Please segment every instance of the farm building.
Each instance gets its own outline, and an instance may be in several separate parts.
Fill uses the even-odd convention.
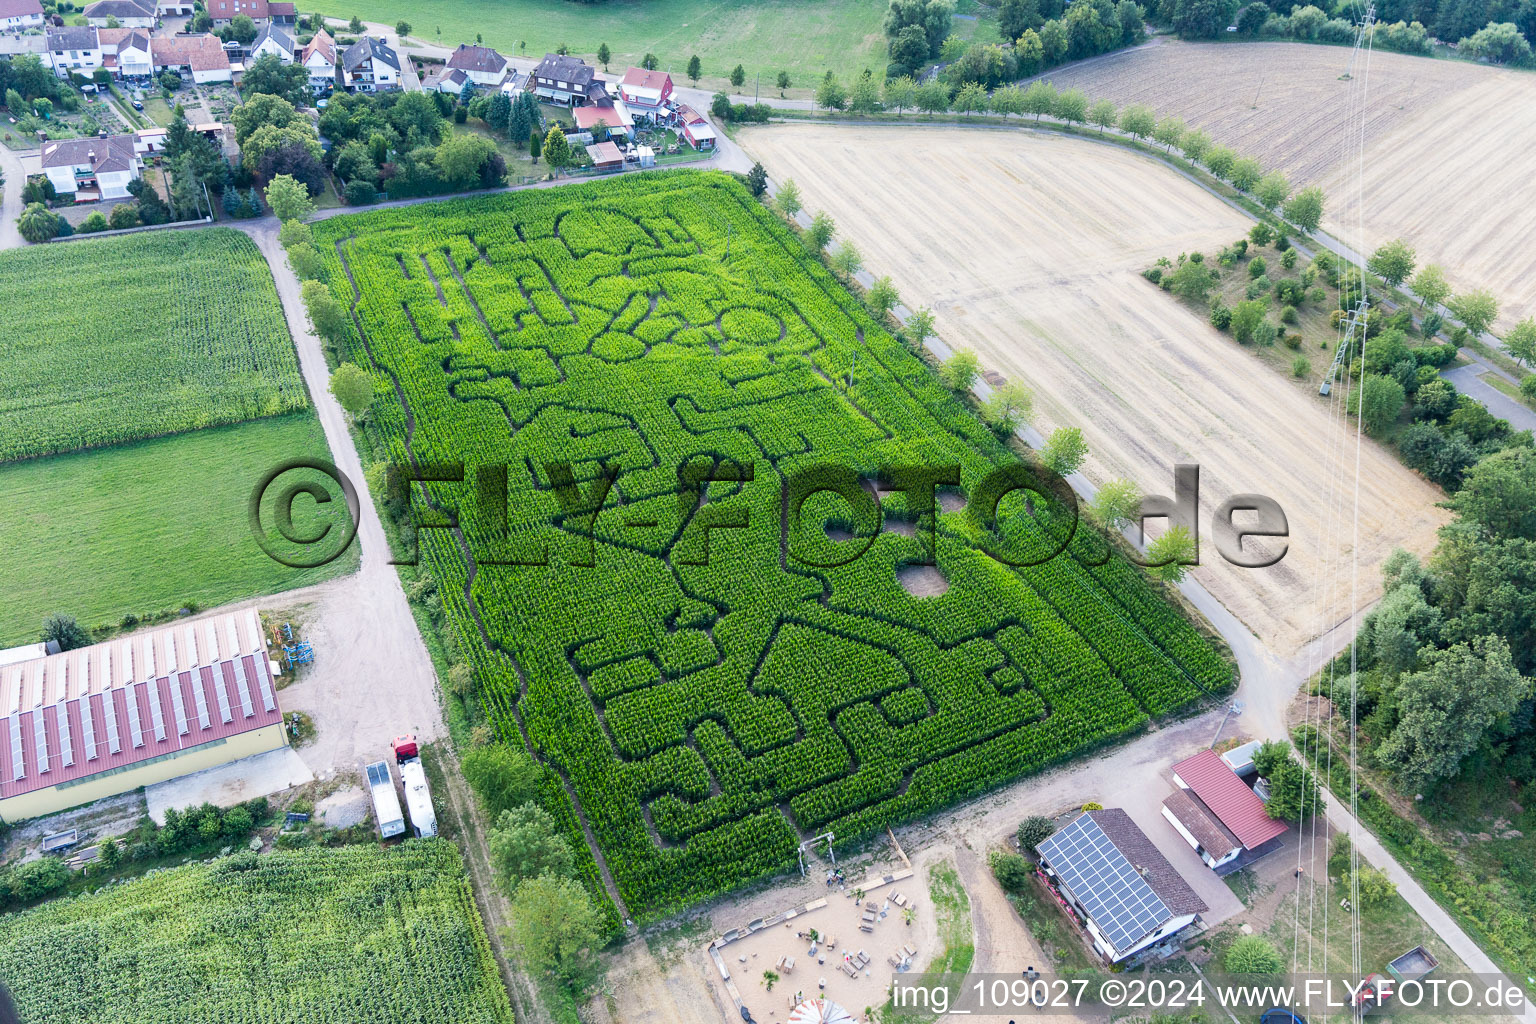
[[[1123,810],[1113,808],[1086,812],[1038,846],[1041,868],[1060,898],[1083,922],[1096,950],[1110,963],[1118,963],[1165,940],[1192,924],[1206,905]]]
[[[540,98],[559,105],[603,105],[609,100],[603,80],[597,78],[595,69],[578,58],[550,53],[546,55],[527,79],[527,88],[533,90]]]
[[[679,128],[683,138],[696,150],[707,151],[715,149],[717,144],[717,136],[715,130],[705,118],[691,107],[682,103],[677,110]]]
[[[150,631],[101,644],[0,667],[0,819],[12,821],[39,816],[281,747],[287,742],[258,614],[249,610]]]
[[[1229,873],[1275,849],[1287,825],[1268,816],[1263,800],[1235,773],[1231,765],[1213,750],[1205,750],[1172,766],[1173,778],[1178,788],[1164,801],[1162,814],[1209,867],[1221,874]]]
[[[157,10],[154,0],[99,0],[83,8],[87,25],[99,28],[113,27],[132,28],[153,28],[157,19]],[[112,18],[116,20],[116,25],[111,25]]]
[[[51,141],[44,144],[40,153],[42,170],[59,195],[74,194],[76,202],[128,198],[128,184],[140,177],[143,163],[137,151],[134,136],[122,135],[103,138],[85,138]]]
[[[493,48],[469,44],[460,44],[446,61],[446,69],[460,72],[469,80],[479,86],[492,87],[500,85],[507,73],[508,61]]]
[[[647,119],[654,119],[665,116],[669,112],[673,89],[673,84],[669,74],[661,71],[650,71],[635,67],[630,67],[619,84],[618,89],[620,97],[632,110],[635,116]]]
[[[594,131],[599,121],[604,124],[611,135],[626,137],[633,131],[634,123],[626,106],[621,100],[614,100],[610,106],[583,106],[575,108],[572,112],[575,125],[578,131],[587,132]]]
[[[17,32],[32,28],[42,27],[44,23],[44,16],[39,0],[0,0],[0,31]]]

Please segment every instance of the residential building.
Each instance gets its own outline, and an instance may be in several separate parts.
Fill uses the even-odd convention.
[[[151,51],[150,34],[144,29],[104,29],[97,29],[97,38],[103,54],[103,65],[117,78],[129,78],[146,77],[153,73]]]
[[[99,67],[103,66],[103,54],[98,38],[98,29],[86,26],[68,26],[61,28],[49,28],[45,34],[47,50],[50,62],[59,78],[67,78],[73,71],[88,77]]]
[[[470,83],[471,79],[467,73],[461,70],[449,68],[445,66],[429,72],[422,82],[424,91],[445,93],[456,96],[460,94],[466,84]]]
[[[508,69],[508,61],[494,49],[478,45],[460,44],[446,62],[446,69],[461,72],[478,86],[487,87],[498,87],[505,77]]]
[[[686,104],[680,104],[677,108],[676,113],[679,131],[686,142],[698,151],[711,151],[717,147],[717,134],[710,123],[703,116]]]
[[[334,86],[336,74],[336,52],[333,38],[323,29],[315,33],[311,40],[303,49],[300,55],[300,63],[308,70],[310,89],[316,93],[322,93]]]
[[[364,37],[341,52],[338,68],[340,84],[353,91],[369,92],[384,91],[400,88],[400,63],[396,52],[381,40],[373,37]]]
[[[618,89],[619,95],[635,117],[644,120],[654,120],[670,113],[673,85],[669,73],[630,67],[619,84]]]
[[[159,0],[157,11],[160,17],[176,17],[185,16],[189,17],[195,14],[195,3],[191,0]]]
[[[605,104],[608,96],[604,83],[596,77],[595,68],[576,57],[547,54],[529,76],[526,87],[548,102],[561,105]]]
[[[41,27],[46,23],[39,0],[0,0],[0,32],[17,32]]]
[[[206,8],[215,26],[225,25],[241,14],[251,17],[258,24],[267,21],[281,25],[291,26],[296,23],[296,4],[292,2],[279,2],[275,0],[207,0]]]
[[[227,54],[218,38],[209,34],[179,35],[167,38],[152,38],[151,43],[151,62],[156,75],[168,70],[178,72],[181,76],[198,84],[232,81],[232,71]]]
[[[269,23],[264,25],[251,45],[246,65],[264,55],[274,55],[284,64],[293,64],[295,57],[295,44],[292,38],[282,29]]]
[[[1096,951],[1111,965],[1148,952],[1194,923],[1207,906],[1122,809],[1113,808],[1085,812],[1037,847],[1041,870],[1064,903],[1081,919]]]
[[[130,135],[45,141],[40,152],[41,168],[58,194],[74,194],[76,202],[87,202],[105,199],[124,199],[130,196],[127,185],[141,175],[142,162],[136,150],[135,138]]]
[[[624,102],[615,98],[609,106],[584,106],[575,108],[572,112],[575,126],[578,131],[588,132],[593,131],[599,122],[605,124],[611,136],[628,137],[634,132],[634,122]]]
[[[0,668],[0,817],[11,822],[54,812],[286,746],[286,738],[265,639],[257,613],[249,610],[159,629]]]
[[[1228,874],[1276,849],[1288,825],[1269,816],[1263,801],[1236,773],[1231,765],[1213,750],[1207,749],[1174,765],[1172,771],[1177,790],[1164,801],[1162,814],[1208,867],[1220,874]]]
[[[157,20],[157,8],[155,0],[99,0],[84,7],[84,15],[88,26],[105,29],[115,18],[116,25],[111,27],[153,29]]]

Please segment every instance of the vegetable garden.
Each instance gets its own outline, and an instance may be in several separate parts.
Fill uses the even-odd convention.
[[[385,849],[372,845],[255,855],[247,853],[173,869],[10,916],[0,937],[0,977],[17,1000],[21,1018],[35,1024],[77,1024],[84,1021],[233,1022],[300,1024],[323,1021],[512,1024],[512,1014],[456,846],[434,838]]]
[[[794,516],[785,481],[814,467],[839,466],[870,486],[891,467],[957,465],[963,492],[1015,459],[901,342],[888,335],[775,218],[726,175],[681,171],[334,218],[316,225],[335,293],[355,314],[342,348],[375,374],[371,434],[395,464],[465,463],[464,482],[417,483],[411,510],[422,560],[440,584],[450,627],[473,663],[480,701],[502,740],[527,744],[568,780],[631,915],[644,920],[794,863],[799,838],[828,830],[852,840],[1125,735],[1233,684],[1230,666],[1092,530],[1069,531],[1062,508],[1015,493],[1003,498],[995,525],[968,511],[923,512],[899,490],[879,490],[884,520],[915,519],[919,530],[883,528],[822,492]],[[897,582],[898,567],[925,558],[930,526],[934,559],[950,585],[940,597],[914,597]],[[751,478],[684,488],[679,467],[747,467]],[[1013,568],[986,552],[1044,551],[1065,544],[1065,552],[1030,568]]]
[[[212,229],[154,232],[108,239],[32,247],[0,253],[0,295],[6,296],[0,323],[0,361],[6,369],[0,395],[0,462],[237,422],[307,408],[308,398],[267,265],[253,243],[235,230]]]

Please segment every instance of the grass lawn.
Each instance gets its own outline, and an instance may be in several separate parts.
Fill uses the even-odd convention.
[[[317,419],[308,411],[113,447],[0,465],[0,493],[6,494],[6,514],[0,517],[0,546],[12,560],[7,576],[17,582],[0,608],[0,647],[35,640],[42,620],[55,610],[75,614],[87,627],[117,623],[129,612],[141,616],[196,603],[202,608],[306,585],[350,571],[357,564],[356,545],[330,565],[304,571],[286,567],[263,555],[251,535],[246,514],[250,494],[262,475],[282,461],[303,456],[330,458]],[[314,503],[302,496],[294,502],[294,530],[303,531],[317,525]]]
[[[472,134],[484,137],[493,142],[498,152],[506,162],[508,182],[514,184],[527,177],[540,177],[548,170],[542,162],[535,166],[529,157],[526,147],[518,147],[503,136],[496,134],[480,119],[473,118],[464,124],[453,124],[452,129],[457,134]]]
[[[887,63],[882,24],[886,0],[827,0],[814,4],[785,0],[726,0],[709,4],[695,0],[608,0],[600,5],[554,0],[439,0],[428,7],[400,0],[360,0],[349,8],[363,19],[392,25],[401,18],[410,22],[417,39],[451,46],[483,34],[485,44],[510,55],[541,56],[567,43],[571,53],[591,59],[604,41],[612,51],[609,69],[620,73],[629,63],[638,65],[645,52],[654,53],[680,84],[688,84],[683,74],[690,56],[697,53],[704,63],[701,88],[719,88],[737,62],[747,70],[746,91],[751,92],[754,75],[761,72],[763,93],[777,92],[772,86],[779,70],[788,70],[797,89],[805,94],[828,68],[844,75],[867,66],[881,72]],[[957,32],[968,23],[956,19]]]
[[[145,108],[144,114],[157,125],[163,127],[168,127],[174,117],[174,109],[156,92],[147,92],[144,101]]]

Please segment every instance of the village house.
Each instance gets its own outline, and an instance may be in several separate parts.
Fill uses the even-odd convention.
[[[152,29],[156,24],[158,15],[155,0],[99,0],[83,8],[87,25],[98,28],[137,28]]]
[[[150,37],[147,31],[140,29],[97,29],[97,37],[102,53],[102,64],[117,78],[147,77],[153,74]]]
[[[670,111],[673,89],[673,84],[669,74],[661,71],[653,71],[630,66],[619,85],[618,89],[620,97],[634,117],[644,120],[653,120],[666,116]]]
[[[143,165],[137,150],[135,136],[122,135],[103,138],[83,138],[51,141],[44,144],[40,153],[42,170],[58,194],[74,194],[76,203],[105,199],[129,198],[128,184],[140,177]]]
[[[341,85],[350,90],[362,92],[386,91],[400,88],[400,63],[396,52],[379,38],[365,37],[345,49],[341,54],[338,70]]]
[[[717,135],[709,121],[687,104],[680,104],[676,110],[679,131],[684,140],[695,149],[701,151],[713,151],[717,145]]]
[[[303,49],[300,55],[300,62],[308,72],[310,89],[317,94],[322,93],[334,86],[336,74],[336,53],[333,39],[323,28],[315,33],[311,40]]]
[[[66,79],[73,71],[89,77],[96,68],[103,66],[103,55],[97,29],[86,26],[69,26],[61,28],[49,28],[45,34],[48,56],[57,76]]]
[[[159,0],[157,11],[160,17],[189,17],[195,14],[195,3],[190,0]]]
[[[605,84],[596,77],[595,69],[578,58],[547,53],[544,58],[529,76],[526,88],[533,91],[542,99],[558,105],[603,105],[609,101]]]
[[[180,35],[168,38],[155,38],[151,40],[151,62],[156,74],[173,71],[197,84],[232,81],[232,69],[227,55],[218,38],[208,34]]]
[[[495,87],[501,84],[508,72],[508,61],[494,49],[478,45],[460,44],[446,62],[446,69],[460,72],[469,80],[482,87]]]
[[[276,56],[285,65],[294,63],[295,54],[295,43],[284,30],[271,24],[266,24],[260,31],[251,46],[247,65],[261,56],[268,55]]]
[[[43,27],[45,20],[39,0],[0,0],[0,32],[19,32],[29,29]]]
[[[471,80],[464,71],[443,66],[428,73],[422,80],[423,90],[429,92],[439,92],[457,96]]]
[[[268,21],[280,25],[291,26],[296,23],[296,3],[276,0],[208,0],[206,8],[215,26],[221,26],[230,22],[235,17],[242,14],[252,18],[257,24]]]

